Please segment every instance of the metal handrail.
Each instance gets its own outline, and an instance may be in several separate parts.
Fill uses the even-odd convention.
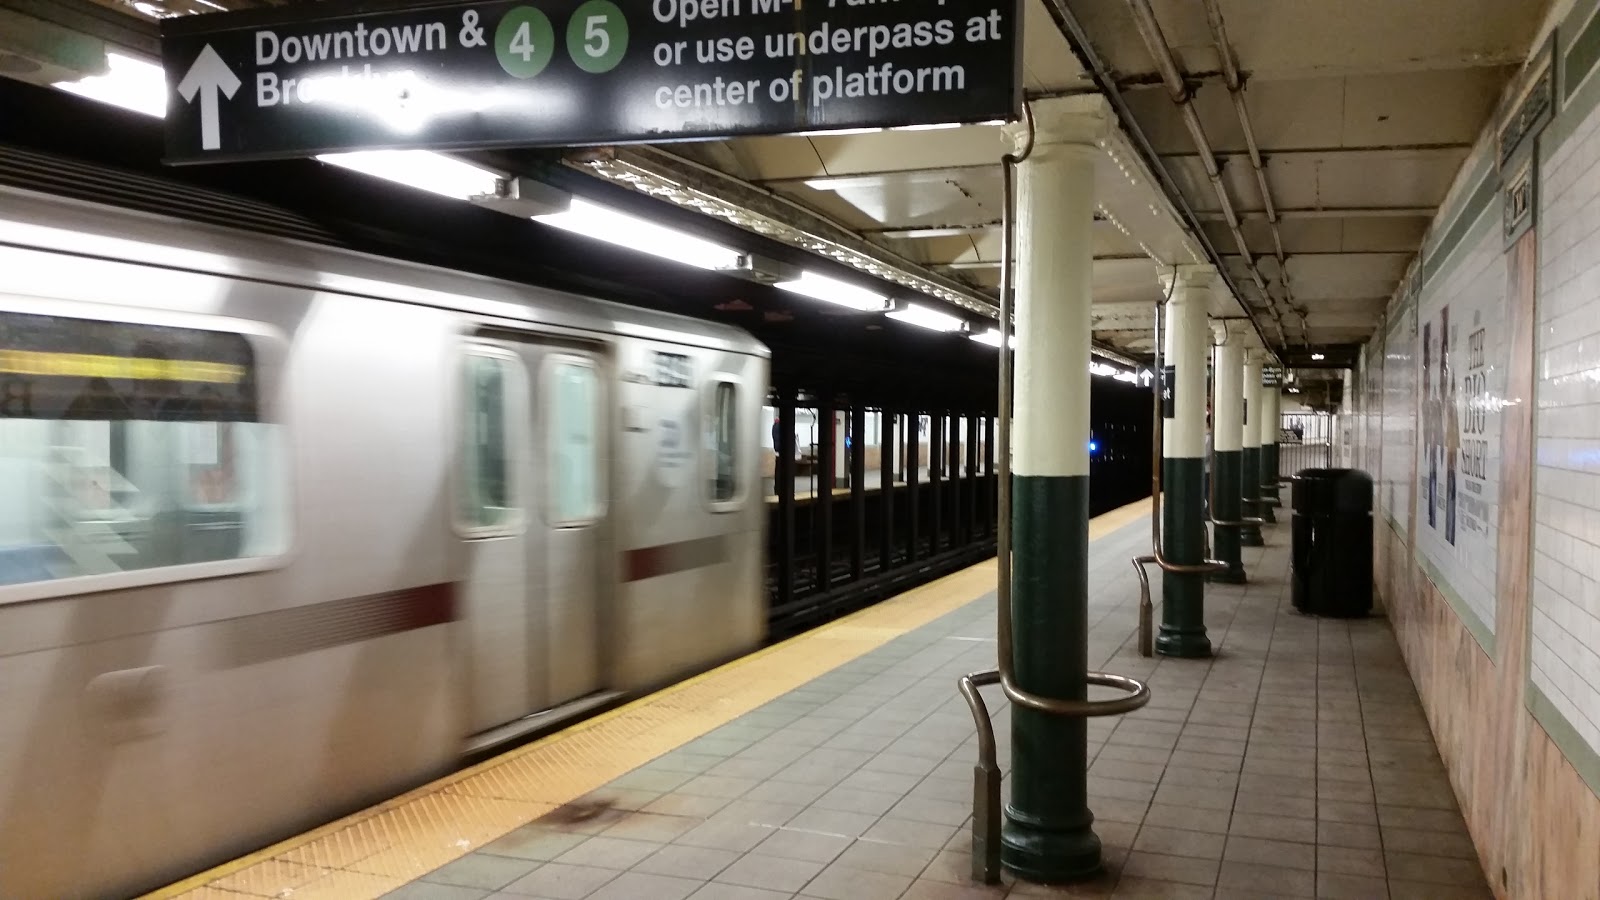
[[[958,687],[973,714],[978,733],[978,762],[974,770],[974,805],[971,872],[973,879],[991,884],[999,882],[1001,845],[999,830],[1001,814],[999,801],[1002,777],[997,758],[997,748],[993,725],[979,688],[1001,683],[1001,672],[997,669],[970,673],[958,679]],[[1135,702],[1137,694],[1131,691],[1128,696],[1109,701],[1096,702],[1094,711],[1085,713],[1086,717],[1120,715],[1143,706],[1145,701]],[[1128,690],[1143,683],[1129,677],[1099,672],[1087,672],[1086,680],[1089,684]]]
[[[1129,677],[1086,671],[1086,683],[1122,689],[1127,695],[1110,700],[1067,700],[1031,694],[1015,684],[1014,643],[1011,601],[1011,518],[1012,318],[1014,302],[1013,263],[1015,219],[1015,167],[1032,155],[1036,140],[1034,114],[1026,100],[1022,107],[1027,125],[1027,143],[1021,153],[1006,153],[1002,158],[1003,190],[1000,303],[999,316],[997,448],[997,669],[963,676],[957,684],[973,715],[979,738],[979,762],[974,771],[973,848],[973,878],[991,885],[1000,881],[1001,780],[995,753],[993,726],[978,686],[998,684],[1010,702],[1046,714],[1074,718],[1120,715],[1147,705],[1151,694],[1147,684]]]

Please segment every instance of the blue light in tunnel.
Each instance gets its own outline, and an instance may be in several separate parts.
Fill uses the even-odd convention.
[[[1096,441],[1090,440],[1088,443],[1088,449],[1091,455],[1096,452],[1098,446]]]

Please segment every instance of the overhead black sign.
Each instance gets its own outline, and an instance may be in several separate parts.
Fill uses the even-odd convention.
[[[169,92],[167,155],[172,162],[299,156],[354,149],[564,146],[989,121],[1015,118],[1020,98],[1020,0],[506,0],[377,6],[336,1],[311,5],[174,18],[162,22],[162,48]]]

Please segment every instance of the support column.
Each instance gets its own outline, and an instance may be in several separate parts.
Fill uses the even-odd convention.
[[[1278,482],[1278,450],[1281,427],[1280,423],[1281,377],[1277,371],[1264,372],[1264,384],[1262,389],[1261,444],[1260,473],[1262,518],[1269,523],[1276,523],[1276,518],[1273,510],[1280,505]]]
[[[1218,343],[1214,359],[1213,423],[1212,517],[1221,521],[1238,521],[1241,515],[1240,493],[1243,399],[1243,367],[1241,338],[1230,334],[1222,322],[1215,325]],[[1228,570],[1212,576],[1215,581],[1236,584],[1246,583],[1247,577],[1241,561],[1239,526],[1214,526],[1214,557],[1228,564]]]
[[[1207,312],[1216,270],[1208,265],[1179,266],[1175,274],[1162,277],[1164,291],[1171,294],[1166,309],[1164,359],[1174,372],[1174,383],[1167,386],[1172,392],[1172,414],[1163,424],[1163,554],[1174,563],[1193,565],[1204,560],[1205,540],[1202,487],[1206,393]],[[1204,619],[1204,575],[1163,573],[1162,618],[1155,645],[1158,655],[1193,658],[1211,655]]]
[[[1241,477],[1241,511],[1245,518],[1259,517],[1260,455],[1261,377],[1262,365],[1259,351],[1251,350],[1246,353],[1243,375],[1242,397],[1244,406],[1242,436]],[[1259,547],[1264,545],[1259,526],[1248,525],[1241,529],[1241,546]]]
[[[1094,187],[1098,140],[1108,133],[1111,122],[1103,98],[1085,95],[1036,101],[1036,142],[1031,157],[1019,167],[1017,235],[1014,476],[1013,663],[1018,686],[1029,693],[1057,699],[1086,700],[1089,485],[1089,385]],[[1012,708],[1011,797],[1004,811],[1001,857],[1006,868],[1025,880],[1049,883],[1085,878],[1101,868],[1101,847],[1087,803],[1086,720],[1045,714],[1019,705]],[[1027,143],[1022,125],[1006,129],[1015,146]]]

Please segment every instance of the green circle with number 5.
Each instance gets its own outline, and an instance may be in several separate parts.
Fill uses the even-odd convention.
[[[518,78],[531,78],[539,74],[552,60],[554,49],[554,29],[548,17],[540,10],[526,6],[518,6],[507,12],[496,29],[495,46],[498,62],[507,73]]]
[[[612,0],[587,0],[575,12],[567,27],[567,48],[575,64],[586,72],[597,74],[612,71],[621,61],[627,48],[629,32],[624,14]]]

